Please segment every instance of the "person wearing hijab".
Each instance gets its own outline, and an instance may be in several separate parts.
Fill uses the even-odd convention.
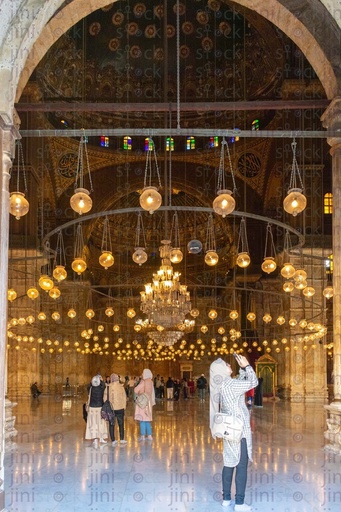
[[[105,387],[106,387],[102,377],[96,374],[92,379],[89,389],[89,408],[86,428],[85,439],[94,439],[93,443],[94,447],[98,447],[99,442],[105,444],[108,442],[104,439],[108,437],[106,421],[101,416],[101,410],[103,403],[103,398]]]
[[[235,470],[235,480],[236,490],[234,511],[239,512],[247,512],[253,510],[250,506],[244,503],[247,475],[248,460],[252,461],[252,442],[250,422],[250,414],[245,402],[245,393],[249,390],[257,386],[258,382],[257,376],[245,357],[237,354],[235,358],[240,367],[239,377],[232,378],[233,371],[230,364],[225,362],[220,358],[213,362],[210,367],[210,427],[212,432],[214,421],[214,415],[218,412],[227,413],[240,418],[243,420],[243,430],[241,442],[234,442],[223,439],[223,455],[224,465],[222,473],[223,497],[222,507],[228,507],[232,504],[231,499],[231,488],[233,475]]]
[[[145,440],[147,435],[147,440],[152,440],[152,428],[151,424],[152,418],[152,408],[155,404],[155,395],[153,381],[153,375],[149,369],[144,369],[141,380],[134,390],[136,395],[144,393],[148,394],[149,401],[148,405],[144,408],[139,407],[137,403],[135,405],[135,412],[134,419],[140,422],[140,436],[137,440],[141,441]]]
[[[115,438],[114,429],[115,431],[115,420],[117,420],[118,427],[119,427],[120,445],[124,445],[128,443],[124,438],[124,418],[127,400],[127,396],[123,386],[120,382],[118,374],[113,373],[110,377],[111,382],[108,387],[109,391],[109,401],[110,401],[115,414],[114,424],[109,423],[109,431],[112,443],[112,446],[117,446],[118,442]]]

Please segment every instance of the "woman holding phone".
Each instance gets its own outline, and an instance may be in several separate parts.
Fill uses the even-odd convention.
[[[231,491],[232,481],[235,469],[235,480],[236,490],[234,510],[237,512],[247,512],[253,510],[250,506],[244,503],[247,475],[248,460],[252,460],[252,442],[250,422],[250,415],[245,403],[245,393],[249,390],[257,386],[258,382],[257,376],[245,356],[234,353],[236,361],[240,367],[240,371],[238,377],[232,378],[233,371],[231,365],[220,358],[213,362],[210,367],[210,427],[212,431],[215,413],[220,412],[229,414],[241,418],[243,422],[243,431],[241,441],[235,442],[223,439],[223,453],[224,465],[222,473],[223,495],[222,507],[228,507],[232,505],[231,496]]]

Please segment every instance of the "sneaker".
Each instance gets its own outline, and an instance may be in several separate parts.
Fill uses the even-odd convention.
[[[148,435],[147,440],[152,441],[153,439],[152,435]]]
[[[252,511],[252,507],[244,503],[245,504],[237,504],[234,506],[234,510],[237,512],[247,512]]]
[[[222,505],[224,507],[229,507],[231,504],[231,500],[223,500]]]
[[[103,444],[107,444],[107,440],[101,439],[100,438],[100,443]]]
[[[96,449],[98,446],[98,439],[95,439],[93,442],[93,445]]]
[[[120,440],[120,444],[123,445],[127,444],[127,441],[125,440]]]
[[[118,445],[118,442],[115,440],[116,441],[112,441],[112,445],[113,447]]]
[[[145,436],[140,435],[142,436],[138,437],[138,441],[140,442],[145,440]]]

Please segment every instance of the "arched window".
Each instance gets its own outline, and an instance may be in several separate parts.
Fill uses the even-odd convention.
[[[332,214],[333,202],[333,194],[331,193],[326,193],[324,196],[324,214]]]

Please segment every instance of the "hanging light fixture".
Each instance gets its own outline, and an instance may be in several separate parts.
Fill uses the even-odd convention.
[[[210,212],[208,219],[206,235],[205,254],[205,263],[209,266],[214,266],[219,262],[219,257],[216,251],[216,246],[214,232],[213,217]]]
[[[157,187],[151,185],[152,177],[152,155],[153,153],[156,175],[157,173],[158,183],[159,187],[161,187],[161,183],[155,148],[154,141],[150,138],[147,152],[146,157],[146,161],[144,181],[144,187],[141,194],[139,199],[140,205],[143,209],[147,211],[151,214],[160,207],[162,203],[162,199],[161,195],[158,191]]]
[[[74,308],[70,308],[67,313],[68,317],[72,319],[76,317],[77,315],[77,314]]]
[[[237,253],[236,264],[241,268],[246,268],[250,265],[251,259],[250,259],[248,243],[247,237],[246,226],[245,218],[243,216],[240,223],[239,235],[237,247],[238,255]]]
[[[187,290],[187,286],[180,283],[180,279],[181,273],[173,271],[170,259],[171,247],[169,240],[161,240],[161,246],[159,249],[162,263],[158,271],[153,274],[153,279],[151,283],[145,284],[145,290],[141,292],[141,310],[146,313],[151,324],[161,325],[168,328],[184,322],[186,314],[191,310],[190,294]]]
[[[54,286],[53,280],[46,274],[44,274],[39,277],[38,283],[41,289],[42,289],[47,292],[51,290]]]
[[[297,144],[294,138],[291,145],[293,153],[293,159],[288,192],[287,196],[284,198],[283,205],[285,211],[291,215],[296,216],[300,213],[306,208],[307,200],[303,192],[303,184],[297,162],[296,155],[296,148]],[[300,187],[297,186],[297,180],[299,180]]]
[[[329,285],[330,286],[325,287],[323,291],[323,296],[327,299],[329,299],[333,297],[333,286]]]
[[[246,317],[247,317],[247,319],[251,322],[253,322],[256,318],[256,314],[253,312],[249,312]]]
[[[88,153],[87,148],[86,139],[82,134],[80,141],[78,152],[78,156],[74,195],[70,199],[70,205],[73,210],[80,215],[87,213],[91,210],[92,206],[92,201],[89,194],[93,191],[92,184],[89,161]],[[86,168],[88,172],[88,176],[90,185],[90,192],[84,188],[84,154],[85,158]]]
[[[67,272],[65,269],[66,263],[65,250],[63,241],[62,230],[58,231],[56,248],[54,266],[53,273],[53,277],[59,282],[65,280],[67,276]]]
[[[303,295],[308,298],[309,298],[313,297],[315,293],[315,289],[311,286],[306,286],[303,290]]]
[[[74,251],[74,259],[71,265],[72,269],[79,275],[85,271],[87,267],[87,265],[83,257],[83,249],[84,245],[82,229],[81,222],[77,226],[76,233]]]
[[[103,229],[102,244],[101,249],[102,253],[99,258],[99,264],[107,270],[110,267],[114,264],[114,257],[112,254],[112,248],[110,230],[108,217],[106,215],[104,222]]]
[[[282,277],[289,279],[293,277],[296,269],[294,267],[290,262],[285,262],[282,267],[281,272]],[[285,259],[289,259],[290,252],[291,248],[290,235],[288,230],[287,229],[285,235],[284,244],[283,255]]]
[[[295,287],[293,282],[289,281],[288,281],[283,284],[283,288],[284,292],[289,293],[293,291]]]
[[[10,193],[9,208],[9,213],[13,215],[18,220],[29,212],[29,203],[25,197],[25,194],[27,194],[27,187],[25,169],[22,146],[21,142],[17,140],[16,145],[18,149],[17,158],[17,181],[16,186],[17,190]],[[24,183],[24,193],[19,191],[19,186],[20,166],[22,167],[22,171]]]
[[[17,295],[17,292],[12,288],[10,289],[8,289],[7,296],[8,296],[8,300],[11,302],[12,302],[16,299]]]
[[[216,319],[218,315],[217,311],[215,309],[211,309],[208,313],[208,317],[212,320]]]
[[[50,291],[49,289],[49,296],[55,300],[59,298],[61,294],[59,288],[54,286]]]
[[[143,264],[147,261],[148,257],[146,251],[145,253],[146,242],[144,230],[142,217],[141,212],[138,212],[138,217],[136,231],[135,246],[135,250],[132,256],[133,261],[139,265],[141,266]],[[142,230],[143,239],[144,243],[144,247],[140,247],[140,238],[141,232]]]
[[[171,238],[172,247],[170,255],[170,261],[174,264],[179,263],[181,262],[183,258],[183,254],[180,248],[180,236],[179,229],[178,216],[176,211],[173,216],[171,231]],[[172,241],[173,230],[174,232],[174,238]],[[174,243],[172,243],[173,240]]]
[[[271,225],[267,223],[266,233],[265,250],[263,263],[262,263],[261,267],[264,272],[269,274],[275,271],[277,267],[277,265],[274,259],[275,252],[275,248],[272,234]]]
[[[39,292],[36,287],[33,286],[29,288],[26,293],[27,293],[27,295],[31,300],[35,300],[39,295]]]
[[[236,188],[233,169],[230,154],[229,147],[224,137],[221,144],[220,164],[219,164],[217,186],[217,196],[213,202],[213,209],[216,213],[224,218],[229,214],[233,212],[235,208],[235,200],[232,196]],[[233,186],[233,191],[226,189],[225,184],[225,146],[228,158],[230,170]]]

